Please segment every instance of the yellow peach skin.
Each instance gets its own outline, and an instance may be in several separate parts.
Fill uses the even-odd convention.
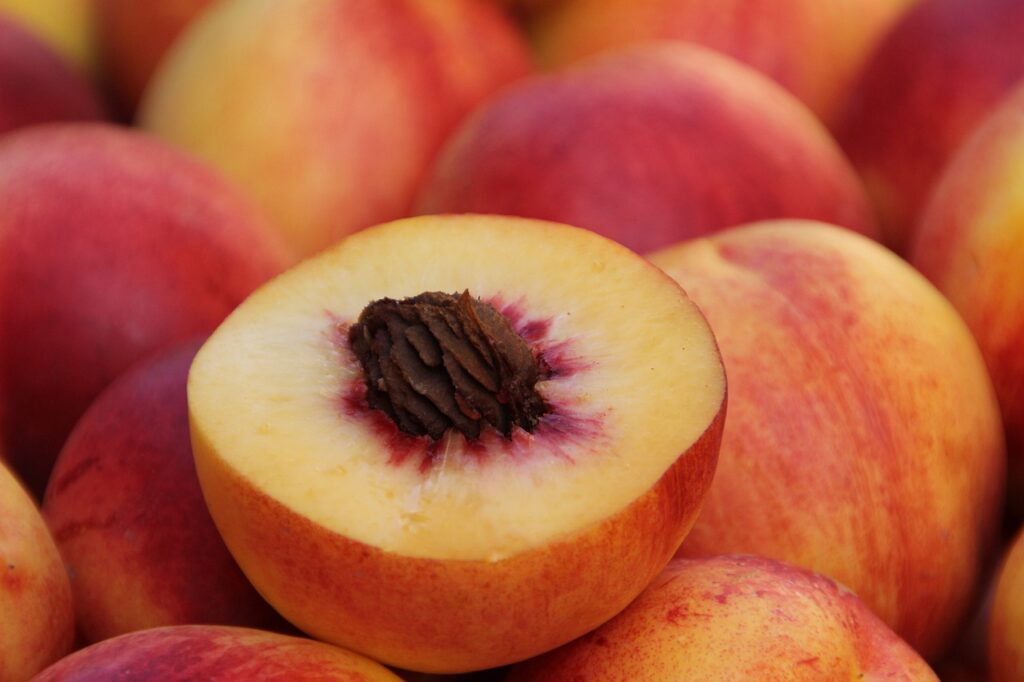
[[[981,126],[958,153],[942,175],[914,233],[908,259],[945,294],[961,314],[977,340],[996,389],[1006,431],[1009,460],[1009,502],[1016,517],[1024,513],[1024,361],[1024,85],[1016,90]]]
[[[1004,560],[997,583],[989,629],[988,650],[990,671],[993,682],[1020,682],[1024,677],[1024,529],[1017,536]]]
[[[995,395],[976,344],[955,310],[928,281],[887,249],[843,229],[805,222],[777,222],[737,228],[713,238],[683,244],[650,257],[677,280],[705,312],[720,344],[730,384],[730,410],[716,477],[701,516],[681,550],[686,557],[738,552],[762,554],[829,575],[853,589],[892,629],[929,660],[944,652],[969,610],[998,531],[1005,476],[1004,442]]]
[[[771,2],[756,0],[564,0],[533,21],[532,32],[541,61],[549,66],[562,65],[602,50],[632,42],[655,39],[675,39],[695,42],[725,53],[768,75],[792,92],[827,124],[832,123],[852,81],[881,37],[916,0],[778,0]]]
[[[140,105],[141,126],[192,151],[233,178],[267,209],[296,250],[307,255],[362,227],[407,215],[419,177],[451,128],[482,98],[529,71],[527,48],[507,17],[489,3],[472,0],[404,0],[388,3],[353,0],[228,0],[208,10],[182,35],[159,68]]]
[[[5,466],[0,463],[0,679],[4,682],[20,682],[27,679],[71,650],[74,636],[74,617],[70,583],[57,549],[33,500]]]

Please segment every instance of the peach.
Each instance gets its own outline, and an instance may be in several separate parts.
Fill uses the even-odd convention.
[[[530,26],[540,61],[547,66],[561,66],[603,50],[634,42],[655,39],[683,40],[697,43],[729,55],[772,78],[808,106],[824,123],[833,123],[849,89],[873,49],[897,19],[918,0],[778,0],[644,0],[563,0],[541,15]]]
[[[74,637],[74,617],[71,588],[56,546],[32,498],[4,465],[0,462],[0,681],[19,682],[27,679],[71,650]]]
[[[11,133],[0,142],[0,326],[0,432],[5,436],[8,459],[38,495],[43,491],[49,471],[69,431],[97,394],[131,363],[168,344],[211,330],[254,288],[286,266],[292,258],[259,212],[222,178],[199,163],[149,136],[102,124],[55,124]]]
[[[998,577],[988,632],[988,660],[992,682],[1018,682],[1024,678],[1024,529],[1017,535],[1004,558]]]
[[[204,13],[183,35],[155,75],[140,107],[141,126],[197,154],[240,183],[274,218],[294,249],[308,255],[359,229],[408,214],[417,185],[438,148],[460,119],[484,98],[529,71],[527,47],[511,22],[492,4],[478,0],[397,0],[389,3],[354,0],[229,0]]]
[[[910,243],[908,259],[949,298],[976,337],[996,389],[1006,432],[1010,466],[1008,499],[1017,517],[1024,512],[1024,314],[1024,88],[1022,84],[970,137],[939,179]]]
[[[100,53],[104,71],[124,108],[129,113],[134,111],[150,78],[166,52],[189,23],[211,4],[213,0],[149,0],[143,3],[136,0],[93,0],[96,4],[96,19]]]
[[[0,13],[14,18],[42,38],[62,55],[71,64],[86,74],[95,74],[97,70],[96,57],[96,39],[94,25],[94,0],[0,0]]]
[[[1024,32],[1024,4],[1016,0],[924,0],[904,16],[877,49],[852,90],[848,104],[836,128],[839,141],[859,171],[877,209],[885,243],[903,253],[919,213],[942,169],[971,131],[1024,74],[1024,52],[1021,48],[1021,36]]]
[[[401,682],[399,678],[377,663],[342,649],[305,639],[245,628],[204,625],[163,627],[127,634],[90,646],[71,655],[43,671],[33,682],[105,682],[109,680],[124,682],[147,682],[151,680],[170,682],[253,680],[285,680],[297,682],[321,682],[325,680],[343,680],[347,682]]]
[[[967,616],[998,532],[1005,476],[1004,442],[994,391],[975,341],[957,312],[927,280],[885,247],[833,226],[784,221],[740,228],[664,250],[650,258],[683,286],[707,316],[719,342],[730,383],[730,414],[723,438],[720,464],[701,516],[680,552],[691,557],[737,552],[761,554],[829,575],[853,589],[892,629],[929,660],[943,653]]]
[[[200,342],[193,340],[128,371],[104,391],[80,419],[58,458],[42,507],[72,580],[79,634],[85,642],[94,642],[132,631],[167,625],[219,624],[281,629],[285,624],[248,583],[224,545],[207,511],[195,472],[190,443],[186,394],[187,373]]]
[[[627,49],[510,88],[475,113],[447,144],[420,194],[418,209],[424,213],[496,213],[552,220],[590,229],[641,252],[751,220],[788,217],[824,219],[870,235],[875,234],[868,201],[853,171],[821,124],[789,94],[756,72],[728,58],[696,46],[666,43]]]
[[[364,231],[267,283],[231,314],[200,350],[190,371],[188,395],[196,468],[214,521],[245,574],[276,609],[303,631],[395,666],[419,672],[452,673],[496,667],[550,650],[599,625],[627,605],[668,562],[693,523],[714,470],[725,407],[725,378],[713,337],[701,314],[676,283],[631,251],[585,230],[525,219],[477,216],[411,218]]]
[[[584,681],[629,682],[676,680],[755,680],[762,682],[880,679],[913,681],[938,680],[925,661],[883,623],[854,594],[828,578],[757,556],[723,556],[672,562],[641,596],[614,619],[573,643],[514,668],[508,682]]]
[[[90,120],[101,118],[103,109],[98,96],[82,75],[74,70],[48,45],[0,12],[0,135],[26,125],[56,121]]]

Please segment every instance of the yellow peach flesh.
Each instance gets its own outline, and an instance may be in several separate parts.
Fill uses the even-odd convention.
[[[495,561],[549,543],[616,514],[653,486],[678,456],[699,439],[721,406],[724,382],[713,341],[697,309],[642,261],[581,231],[569,231],[574,239],[544,252],[546,225],[490,218],[449,219],[445,227],[398,223],[348,240],[343,248],[307,263],[252,297],[222,326],[194,362],[189,388],[194,441],[200,458],[217,458],[259,489],[310,520],[354,540],[408,557]],[[551,320],[548,342],[568,344],[588,365],[567,377],[554,377],[538,385],[541,395],[554,405],[566,406],[597,426],[578,437],[551,439],[518,433],[507,461],[499,451],[479,462],[461,453],[461,435],[442,442],[436,462],[424,471],[419,460],[390,466],[379,436],[365,419],[344,418],[340,398],[346,386],[363,379],[355,357],[331,338],[338,321],[354,321],[368,301],[383,297],[401,298],[425,291],[460,291],[467,288],[476,296],[513,302],[534,319]],[[458,244],[472,234],[481,247],[471,258],[448,251],[444,244]],[[385,264],[377,254],[391,254]],[[531,254],[529,260],[508,254]]]

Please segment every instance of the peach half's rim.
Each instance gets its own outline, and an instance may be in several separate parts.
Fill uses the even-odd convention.
[[[389,664],[426,672],[457,672],[492,667],[527,658],[571,640],[615,615],[665,566],[693,523],[714,472],[726,404],[725,374],[715,340],[701,313],[677,284],[637,254],[586,230],[533,220],[487,216],[427,216],[390,223],[358,233],[264,285],[232,313],[201,349],[191,368],[188,390],[194,456],[205,498],[225,542],[257,590],[288,619],[317,638],[354,649]],[[403,434],[381,411],[369,409],[361,363],[347,343],[347,331],[370,301],[467,290],[499,311],[549,370],[535,388],[549,408],[531,433],[515,426],[508,437],[489,429],[472,441],[452,429],[439,439]]]

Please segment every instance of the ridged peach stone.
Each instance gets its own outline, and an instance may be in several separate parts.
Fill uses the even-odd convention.
[[[213,516],[243,570],[266,598],[298,627],[401,667],[434,672],[452,672],[500,665],[538,653],[582,634],[622,609],[667,562],[692,525],[714,469],[724,413],[725,378],[715,341],[700,312],[674,282],[629,250],[584,230],[523,219],[449,216],[411,219],[364,231],[286,273],[248,298],[211,337],[192,365],[188,386],[196,466]],[[403,434],[380,412],[367,408],[362,368],[346,342],[346,332],[371,300],[465,291],[501,310],[551,372],[536,388],[550,409],[532,433],[516,428],[509,439],[490,429],[472,443],[453,430],[437,441]]]

